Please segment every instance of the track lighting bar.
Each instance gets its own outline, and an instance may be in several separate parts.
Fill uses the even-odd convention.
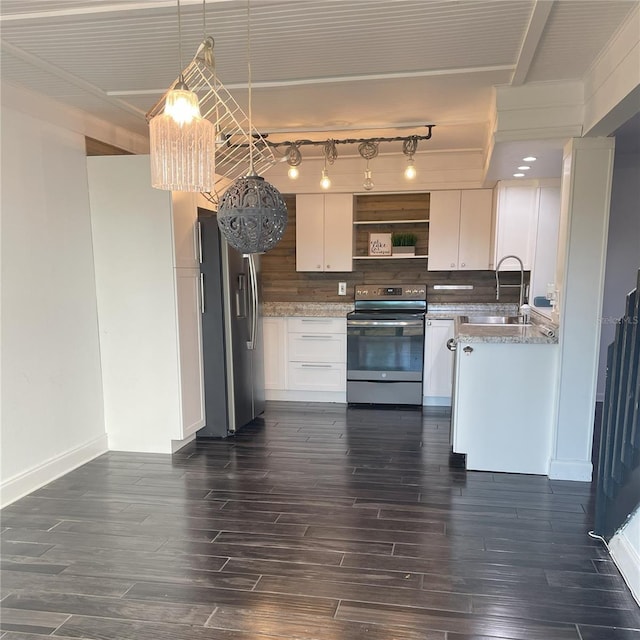
[[[334,144],[351,144],[368,143],[405,142],[409,140],[413,140],[418,141],[431,139],[432,135],[432,130],[435,125],[434,124],[424,125],[428,130],[425,135],[397,136],[393,137],[350,138],[340,139],[330,138]],[[272,142],[268,140],[268,134],[263,134],[262,136],[268,146],[274,148],[295,145],[296,147],[305,146],[325,146],[327,141],[298,140],[292,141]]]

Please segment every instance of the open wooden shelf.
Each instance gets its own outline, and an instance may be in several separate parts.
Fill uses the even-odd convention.
[[[425,223],[429,223],[429,219],[403,219],[401,220],[361,220],[359,221],[357,220],[352,223],[355,225],[387,225],[408,224]]]
[[[406,259],[427,259],[429,255],[391,255],[389,256],[353,256],[353,260],[371,260]]]

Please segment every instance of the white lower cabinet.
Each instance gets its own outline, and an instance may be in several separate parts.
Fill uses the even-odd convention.
[[[294,390],[346,392],[346,319],[338,318],[288,318],[288,388]]]
[[[447,347],[447,341],[454,337],[454,319],[428,319],[425,324],[424,382],[423,391],[425,405],[438,405],[447,406],[451,405],[454,355]]]
[[[322,401],[346,402],[346,318],[312,317],[267,317],[263,320],[265,352],[265,376],[267,399],[283,400]]]
[[[286,338],[286,319],[282,317],[263,317],[264,370],[265,390],[284,390],[286,387],[286,369],[287,365]]]
[[[189,268],[175,269],[176,287],[176,298],[178,333],[179,371],[180,382],[179,387],[181,412],[182,416],[181,427],[177,434],[177,439],[183,439],[193,434],[205,424],[205,416],[201,312],[201,281],[199,269]]]

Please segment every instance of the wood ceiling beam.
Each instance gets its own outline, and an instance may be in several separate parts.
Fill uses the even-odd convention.
[[[350,83],[360,81],[399,79],[426,77],[451,76],[469,74],[490,73],[500,71],[513,71],[515,66],[511,65],[500,65],[451,69],[439,69],[420,71],[396,72],[327,77],[320,77],[286,80],[264,81],[252,81],[252,88],[257,89],[341,83]],[[160,89],[128,90],[112,90],[107,93],[111,96],[148,95],[163,95],[167,88]],[[241,83],[228,83],[224,85],[228,89],[248,89],[246,81]]]
[[[176,9],[176,0],[133,0],[125,4],[115,4],[97,5],[87,1],[82,6],[68,7],[61,9],[8,14],[0,15],[0,23],[9,22],[35,20],[85,15],[112,13],[125,13],[135,11],[146,11],[158,9]],[[202,0],[181,0],[181,6],[196,5],[202,6]],[[231,0],[207,0],[207,4],[228,2]]]
[[[554,6],[555,0],[536,0],[532,12],[529,23],[527,27],[513,76],[511,82],[512,85],[521,85],[525,82],[548,20],[550,14]]]

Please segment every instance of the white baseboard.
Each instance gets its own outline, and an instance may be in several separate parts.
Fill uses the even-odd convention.
[[[452,407],[451,397],[442,396],[444,397],[436,396],[423,396],[423,406],[433,406]]]
[[[548,475],[550,479],[589,482],[592,480],[592,465],[590,461],[561,460],[553,458],[550,462]]]
[[[613,560],[623,576],[636,601],[640,604],[640,556],[626,535],[626,530],[622,529],[616,533],[609,543],[609,550]]]
[[[171,453],[175,453],[184,447],[191,442],[197,437],[195,432],[185,438],[181,440],[171,440]]]
[[[49,459],[33,468],[7,479],[0,484],[0,504],[2,508],[12,503],[30,493],[104,453],[108,451],[107,436],[104,434],[95,439],[67,452]]]

